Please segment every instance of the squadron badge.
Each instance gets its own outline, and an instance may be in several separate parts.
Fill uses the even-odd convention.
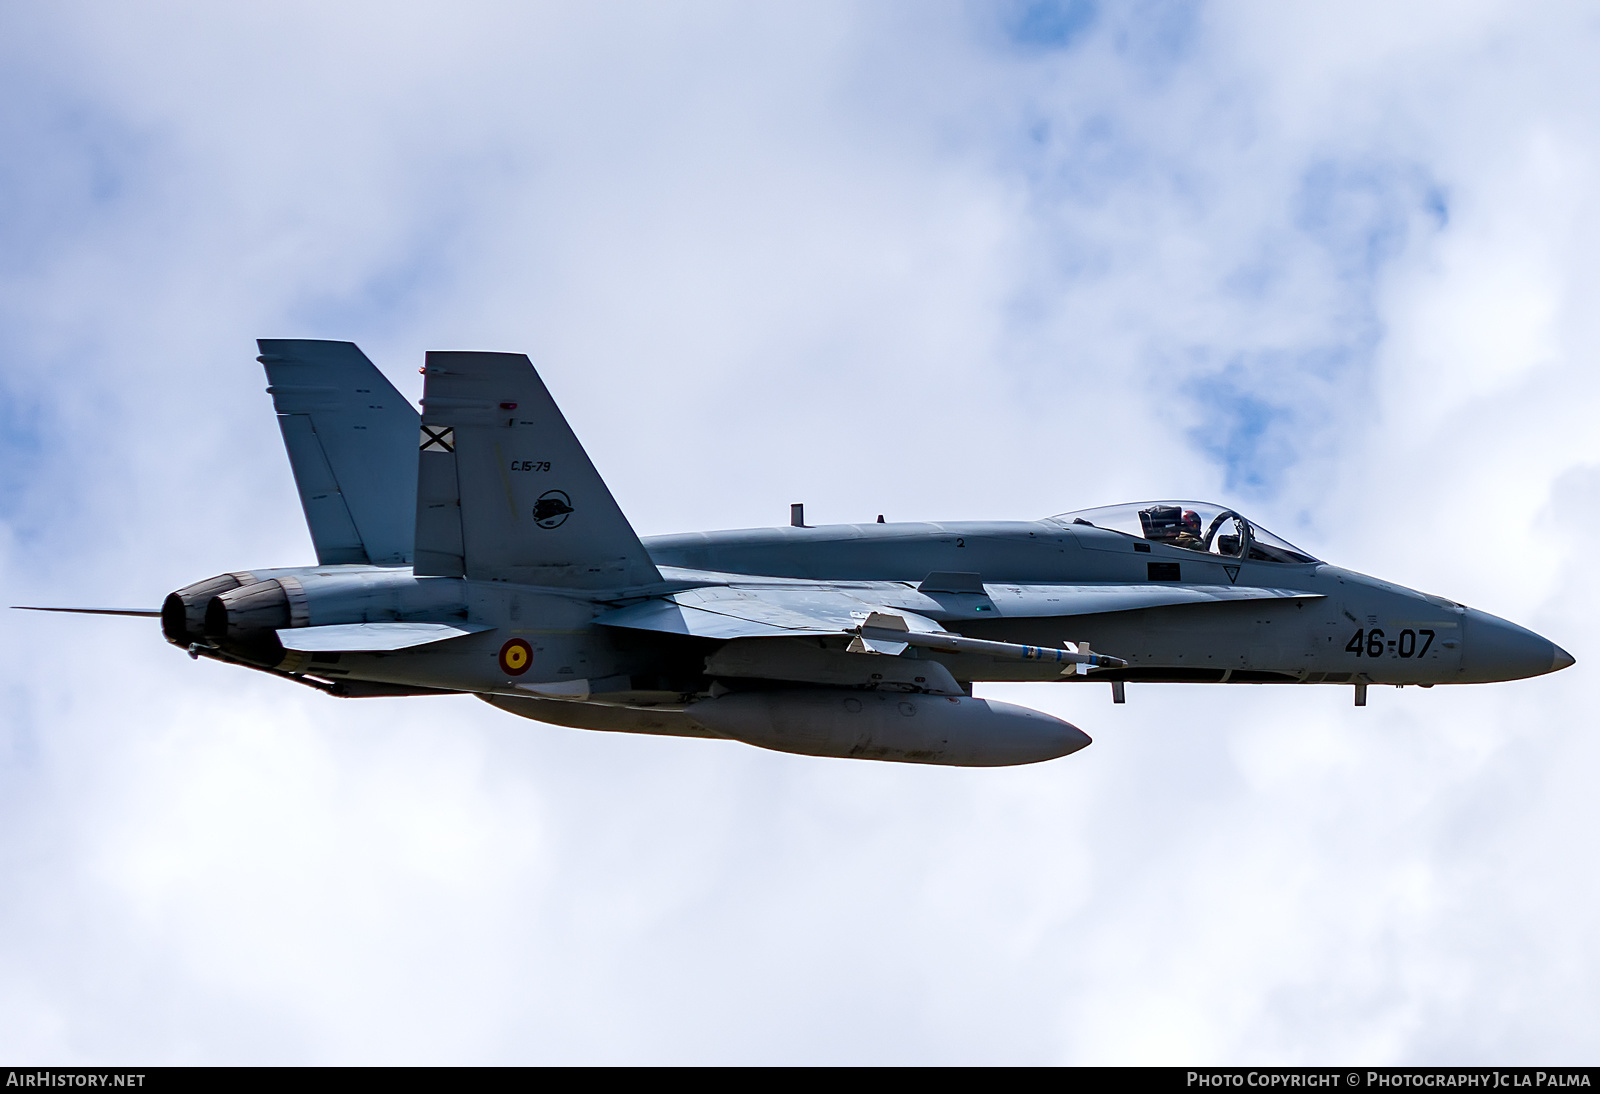
[[[560,527],[574,510],[569,495],[560,490],[548,490],[538,498],[532,512],[533,518],[539,528],[552,529]]]

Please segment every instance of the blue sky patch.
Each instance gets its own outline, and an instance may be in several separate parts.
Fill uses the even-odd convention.
[[[437,231],[429,231],[428,238],[414,241],[408,253],[400,256],[375,271],[357,286],[342,291],[308,286],[307,299],[290,311],[290,320],[301,337],[353,338],[353,332],[368,330],[390,330],[411,323],[416,316],[427,314],[435,299],[443,294],[454,277],[452,220],[447,220]]]
[[[0,270],[26,271],[46,261],[68,240],[90,237],[125,213],[131,199],[152,183],[152,144],[110,114],[78,106],[59,106],[32,114],[15,106],[0,113],[0,134],[9,152],[0,162]]]
[[[1092,28],[1098,15],[1097,4],[1090,0],[1024,0],[1010,5],[1002,17],[1002,25],[1009,39],[1018,45],[1043,50],[1062,50],[1070,48]]]
[[[0,520],[15,521],[31,485],[39,472],[43,446],[41,422],[41,406],[36,400],[24,397],[0,383]]]
[[[1190,432],[1194,445],[1223,468],[1225,475],[1224,486],[1229,491],[1261,496],[1273,493],[1282,476],[1298,459],[1292,438],[1296,417],[1290,408],[1270,402],[1253,391],[1238,369],[1191,382],[1189,392],[1202,411],[1203,423]]]
[[[1449,209],[1443,191],[1414,167],[1380,163],[1362,164],[1323,160],[1312,164],[1305,172],[1295,202],[1294,225],[1325,247],[1345,276],[1369,278],[1405,247],[1415,214],[1421,213],[1438,230],[1448,225]]]

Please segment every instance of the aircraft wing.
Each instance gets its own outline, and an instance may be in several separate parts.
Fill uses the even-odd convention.
[[[890,607],[884,599],[872,598],[873,589],[840,589],[825,587],[779,588],[740,588],[721,586],[691,590],[621,608],[599,616],[594,622],[609,626],[718,639],[839,634],[858,625],[873,611],[884,611]],[[902,610],[912,629],[934,631],[941,629],[933,620]]]

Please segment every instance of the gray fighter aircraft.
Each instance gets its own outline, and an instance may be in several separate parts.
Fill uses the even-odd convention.
[[[726,739],[797,754],[974,766],[1023,764],[1068,755],[1091,742],[1077,727],[1038,711],[972,696],[975,681],[1101,681],[1120,704],[1126,681],[1351,684],[1359,706],[1370,684],[1429,686],[1519,679],[1571,666],[1574,658],[1545,638],[1489,614],[1324,563],[1223,505],[1170,500],[1086,510],[1029,522],[896,523],[808,527],[796,505],[789,527],[637,537],[526,356],[506,353],[429,352],[421,417],[351,342],[264,339],[258,344],[319,564],[315,566],[234,571],[172,592],[158,614],[167,640],[190,653],[265,671],[344,697],[470,693],[509,713],[566,727]]]

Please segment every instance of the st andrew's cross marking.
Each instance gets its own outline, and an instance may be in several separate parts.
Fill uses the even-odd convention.
[[[421,438],[420,451],[425,452],[434,451],[448,453],[452,453],[454,449],[453,427],[443,426],[431,426],[424,424],[421,427]]]

